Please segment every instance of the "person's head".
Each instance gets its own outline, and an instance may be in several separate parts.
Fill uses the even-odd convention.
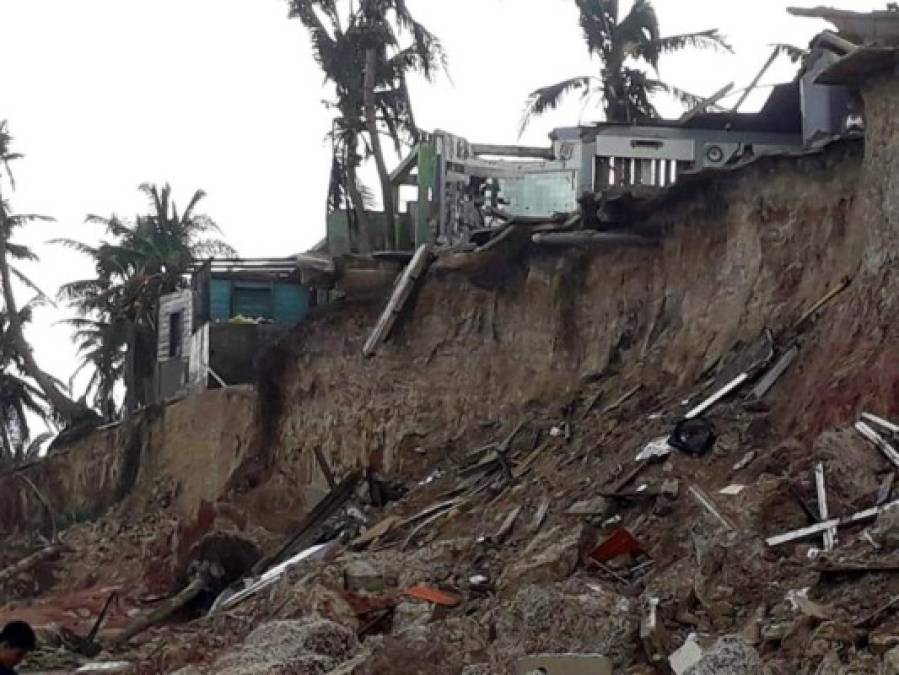
[[[21,662],[27,653],[33,651],[36,645],[35,633],[29,625],[22,621],[12,621],[6,625],[0,633],[0,666],[9,668],[13,668]]]

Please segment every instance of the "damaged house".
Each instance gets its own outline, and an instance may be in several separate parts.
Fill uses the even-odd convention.
[[[155,391],[157,401],[164,402],[215,387],[255,382],[255,359],[264,347],[303,320],[316,301],[316,292],[301,282],[295,258],[276,259],[210,260],[198,266],[192,274],[189,288],[164,296],[160,298]]]
[[[793,81],[775,86],[758,113],[741,112],[748,90],[730,110],[718,104],[733,88],[729,85],[676,120],[652,120],[638,124],[602,123],[553,130],[549,148],[479,144],[440,130],[423,138],[391,173],[395,204],[405,204],[405,210],[398,214],[393,241],[399,250],[412,250],[423,244],[477,246],[488,242],[505,223],[524,224],[566,220],[566,214],[582,213],[582,227],[593,229],[628,228],[629,205],[644,201],[677,184],[685,176],[737,167],[765,156],[806,152],[845,135],[858,135],[862,128],[861,105],[850,80],[853,70],[893,58],[891,50],[868,46],[857,49],[854,43],[829,31],[813,40],[804,64]],[[331,213],[327,230],[328,252],[334,257],[358,251],[346,212]],[[375,242],[386,242],[383,214],[374,213]],[[774,61],[773,54],[755,80],[756,84]],[[858,39],[869,39],[871,28]]]

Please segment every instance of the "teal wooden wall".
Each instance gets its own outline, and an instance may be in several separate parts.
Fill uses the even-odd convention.
[[[273,320],[275,324],[295,324],[301,322],[308,312],[310,304],[310,290],[300,284],[239,281],[212,278],[210,288],[210,316],[212,321],[227,321],[237,314],[253,318],[262,317]]]

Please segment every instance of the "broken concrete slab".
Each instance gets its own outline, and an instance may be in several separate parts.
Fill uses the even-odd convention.
[[[758,675],[762,669],[761,660],[756,649],[745,643],[740,637],[733,635],[720,637],[711,648],[705,650],[698,662],[687,669],[683,675],[720,675],[724,673],[731,675]]]
[[[384,590],[385,584],[383,575],[379,573],[371,563],[362,559],[357,559],[350,562],[344,570],[344,574],[345,588],[350,591],[356,592],[360,591],[377,592]]]
[[[696,640],[695,634],[690,634],[682,646],[673,652],[669,657],[669,664],[675,675],[684,675],[688,670],[699,662],[703,655],[703,649]]]
[[[544,655],[529,656],[518,659],[514,666],[514,675],[532,675],[536,674],[545,675],[612,675],[612,663],[606,656],[590,654],[548,654]]]

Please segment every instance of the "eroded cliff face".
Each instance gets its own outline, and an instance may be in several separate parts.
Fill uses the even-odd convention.
[[[168,407],[159,418],[100,433],[27,472],[57,512],[72,520],[93,516],[130,494],[133,504],[147,504],[155,485],[169,484],[175,509],[192,514],[200,502],[231,494],[252,518],[272,529],[285,529],[327,490],[312,450],[319,447],[335,468],[368,467],[399,473],[426,465],[438,452],[489,437],[485,426],[533,412],[558,411],[580,395],[587,381],[616,393],[640,382],[652,401],[672,401],[694,392],[728,351],[770,329],[776,337],[791,337],[792,324],[821,297],[848,277],[853,281],[800,337],[801,357],[769,396],[778,435],[808,443],[827,428],[848,423],[863,408],[899,415],[899,272],[899,172],[896,164],[899,85],[885,80],[866,91],[868,141],[844,141],[808,156],[765,158],[739,170],[695,177],[651,206],[636,227],[659,237],[656,248],[539,249],[522,237],[482,254],[442,255],[430,269],[384,347],[369,361],[360,352],[386,298],[324,307],[286,338],[267,369],[260,396],[244,390],[214,392]],[[0,530],[46,526],[46,509],[27,483],[14,474],[0,477]]]
[[[899,406],[895,357],[896,326],[895,273],[891,268],[897,249],[896,225],[883,223],[888,201],[899,199],[899,189],[882,160],[892,155],[880,149],[863,159],[861,142],[845,142],[805,157],[768,158],[742,170],[694,180],[658,204],[640,227],[661,235],[658,248],[545,251],[517,242],[489,253],[441,257],[433,266],[390,340],[371,361],[362,359],[361,348],[381,306],[334,307],[290,336],[290,348],[295,355],[282,380],[283,412],[277,461],[280,472],[320,482],[311,451],[317,445],[340,466],[373,466],[397,472],[418,459],[414,447],[442,448],[465,436],[477,436],[484,423],[516,416],[528,408],[559,409],[578,395],[585,380],[605,379],[613,391],[617,382],[638,382],[661,399],[688,392],[737,344],[751,341],[766,329],[784,336],[805,310],[846,277],[853,279],[850,289],[835,299],[802,338],[802,358],[771,396],[782,432],[810,438],[834,422],[845,423],[864,403],[873,402],[886,414]],[[876,132],[890,111],[870,106]]]
[[[117,427],[99,431],[64,448],[43,461],[0,476],[0,532],[19,534],[40,532],[49,537],[53,528],[95,518],[120,503],[124,513],[138,515],[167,508],[182,516],[193,515],[201,500],[213,501],[224,493],[234,473],[256,451],[256,396],[252,388],[232,388],[227,390],[211,391],[166,408],[144,410]]]

